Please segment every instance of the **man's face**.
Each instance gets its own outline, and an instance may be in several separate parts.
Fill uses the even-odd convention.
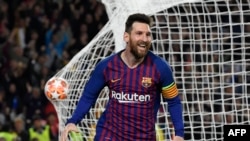
[[[151,46],[152,37],[151,36],[151,31],[149,25],[144,23],[136,22],[134,23],[133,23],[131,32],[130,33],[126,33],[127,35],[125,38],[125,40],[130,49],[131,53],[135,56],[135,58],[139,59],[145,57],[145,56],[150,48]]]

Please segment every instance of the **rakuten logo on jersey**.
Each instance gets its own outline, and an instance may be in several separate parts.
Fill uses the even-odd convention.
[[[114,91],[112,91],[112,98],[116,99],[121,103],[132,103],[141,102],[145,102],[150,101],[150,97],[151,98],[149,94],[145,95],[139,95],[136,93],[128,94],[130,93],[123,93],[125,92],[118,93]]]

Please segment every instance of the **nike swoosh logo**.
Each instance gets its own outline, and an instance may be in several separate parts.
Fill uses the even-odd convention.
[[[112,79],[111,82],[114,83],[122,79],[120,78],[118,79]]]

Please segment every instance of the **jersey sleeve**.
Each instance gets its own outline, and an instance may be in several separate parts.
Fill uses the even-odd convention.
[[[167,62],[159,66],[161,66],[160,70],[161,76],[162,92],[163,98],[167,99],[171,99],[177,96],[178,95],[178,91],[177,86],[174,79],[173,73],[171,68],[167,63]]]
[[[98,64],[91,74],[90,78],[86,84],[84,90],[82,94],[75,110],[73,113],[72,117],[69,119],[68,120],[66,124],[69,123],[74,123],[76,124],[80,122],[82,118],[86,115],[93,104],[95,104],[96,101],[101,91],[105,86],[105,81],[103,72],[105,68],[106,64],[102,62]]]
[[[160,73],[162,88],[162,95],[165,101],[167,101],[168,110],[170,114],[175,131],[175,135],[179,136],[184,137],[184,123],[182,113],[182,107],[181,100],[178,94],[178,91],[177,86],[175,82],[172,70],[169,64],[166,61],[166,64],[162,63],[162,65],[159,65],[160,69]]]

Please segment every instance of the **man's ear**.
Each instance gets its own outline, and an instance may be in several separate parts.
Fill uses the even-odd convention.
[[[124,31],[124,35],[123,38],[126,43],[129,41],[129,33],[125,32]]]

